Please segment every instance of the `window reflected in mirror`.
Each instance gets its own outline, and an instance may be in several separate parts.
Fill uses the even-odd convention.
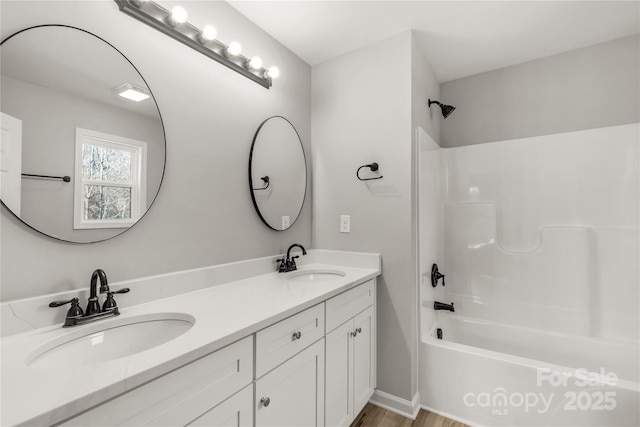
[[[80,229],[129,227],[138,220],[146,204],[146,181],[147,143],[135,140],[78,128],[76,132],[76,175],[82,178],[76,182],[75,192],[74,229]]]
[[[82,29],[63,25],[41,25],[17,32],[0,42],[2,136],[0,156],[2,171],[1,203],[26,225],[45,235],[68,242],[87,243],[105,240],[123,233],[143,217],[153,203],[162,183],[166,153],[164,128],[157,104],[147,83],[129,59],[108,42]],[[86,140],[78,146],[78,135],[83,132]]]

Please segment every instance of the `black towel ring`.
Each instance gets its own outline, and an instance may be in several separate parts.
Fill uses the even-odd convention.
[[[265,186],[261,188],[253,188],[252,190],[256,191],[261,190],[265,190],[269,187],[270,181],[269,176],[260,177],[262,178],[260,179],[263,180],[265,184]]]
[[[361,178],[359,175],[360,170],[363,168],[368,167],[373,172],[379,171],[379,167],[378,163],[373,163],[361,166],[357,169],[356,175],[358,179],[362,181],[375,180],[383,178],[382,174],[378,177],[366,178]]]

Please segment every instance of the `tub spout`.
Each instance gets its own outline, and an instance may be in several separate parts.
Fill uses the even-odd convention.
[[[447,310],[451,312],[453,312],[455,311],[453,302],[450,304],[443,303],[436,301],[434,301],[434,310]]]

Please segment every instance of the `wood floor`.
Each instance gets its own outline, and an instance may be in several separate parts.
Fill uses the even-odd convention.
[[[376,406],[369,403],[356,418],[350,427],[469,427],[464,424],[421,409],[415,421]]]

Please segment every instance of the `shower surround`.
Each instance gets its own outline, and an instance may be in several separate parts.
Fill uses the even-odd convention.
[[[479,425],[638,425],[639,386],[640,286],[639,259],[640,183],[639,166],[640,124],[633,124],[439,150],[425,137],[420,138],[420,277],[427,278],[434,261],[446,276],[446,287],[432,288],[429,280],[422,280],[420,287],[421,344],[420,349],[420,393],[422,406],[453,417]],[[548,406],[528,411],[515,397],[535,396],[551,399]],[[455,303],[456,313],[432,312],[433,300]],[[449,360],[458,360],[464,367],[465,374],[446,367]],[[543,380],[547,372],[565,380],[558,386]],[[436,387],[448,378],[456,378],[455,387]],[[443,340],[437,340],[435,329],[442,328]],[[481,396],[488,397],[486,406],[475,400]],[[594,381],[581,381],[583,375],[593,375]]]

